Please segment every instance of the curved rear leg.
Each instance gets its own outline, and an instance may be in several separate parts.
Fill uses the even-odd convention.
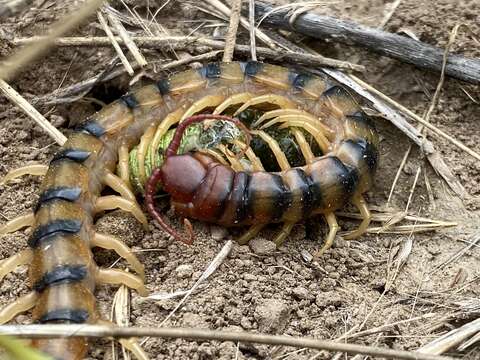
[[[273,241],[276,245],[278,247],[282,245],[285,240],[290,234],[295,224],[294,222],[286,222],[282,227],[282,228]]]
[[[48,165],[38,164],[32,164],[34,165],[29,165],[14,169],[8,172],[3,179],[0,180],[0,186],[16,178],[26,175],[43,176],[47,173],[48,169]]]
[[[124,285],[130,288],[134,289],[142,296],[147,296],[148,292],[141,278],[125,271],[117,269],[98,269],[96,274],[95,279],[99,284],[107,284]]]
[[[259,159],[250,146],[246,147],[248,146],[243,142],[237,139],[235,139],[232,143],[242,149],[243,149],[247,148],[245,151],[245,154],[250,161],[252,165],[252,170],[255,171],[265,171],[260,159]]]
[[[119,176],[128,187],[129,189],[133,189],[132,188],[130,181],[129,160],[129,148],[127,144],[124,143],[119,146],[118,153],[118,164],[117,169]]]
[[[141,137],[140,144],[139,142],[137,153],[139,177],[142,184],[146,183],[147,177],[146,173],[145,160],[148,149],[153,139],[156,132],[156,126],[150,126],[147,130]]]
[[[277,141],[272,137],[265,132],[260,130],[251,131],[251,135],[256,135],[262,138],[263,142],[264,140],[270,148],[274,155],[281,170],[284,171],[291,169],[291,167],[286,156],[281,149]]]
[[[256,97],[252,98],[246,102],[239,108],[235,112],[233,115],[234,117],[236,116],[251,106],[262,104],[272,104],[284,109],[292,109],[296,108],[296,104],[287,98],[286,97],[274,94],[267,94]]]
[[[0,262],[0,283],[6,275],[11,272],[17,267],[23,265],[29,264],[32,260],[33,256],[33,251],[30,249],[25,249],[16,254],[13,255],[5,259]]]
[[[22,228],[31,226],[34,224],[35,218],[34,214],[32,211],[31,213],[25,214],[17,217],[9,221],[0,227],[0,235],[4,235],[5,234],[14,232]]]
[[[306,164],[310,164],[314,161],[314,157],[315,158],[310,146],[307,141],[304,135],[300,130],[296,128],[292,128],[291,131],[297,141],[303,156]]]
[[[324,215],[328,225],[329,225],[329,232],[325,240],[323,247],[319,250],[314,253],[314,259],[317,259],[331,247],[333,243],[339,227],[335,217],[334,213],[328,213]]]
[[[112,236],[96,233],[91,242],[91,245],[95,247],[100,247],[105,249],[114,250],[120,257],[124,258],[135,271],[139,274],[140,278],[144,281],[145,279],[144,266],[140,262],[136,256],[128,246],[120,240]]]
[[[266,224],[259,224],[255,225],[252,225],[241,237],[237,239],[237,241],[240,245],[244,245],[248,243],[251,239],[259,233],[265,225]]]
[[[227,109],[232,106],[247,102],[248,101],[252,98],[253,98],[253,94],[252,94],[248,92],[243,92],[245,93],[241,93],[235,94],[227,98],[220,104],[216,107],[212,113],[213,114],[220,114]]]
[[[103,180],[104,184],[108,186],[116,192],[120,194],[125,199],[136,202],[136,198],[134,194],[129,187],[121,178],[107,170],[104,175]]]
[[[372,216],[369,210],[366,202],[362,195],[357,195],[353,198],[352,202],[359,210],[362,217],[362,221],[357,229],[344,235],[345,240],[350,240],[355,239],[359,237],[365,233],[371,221]]]
[[[99,212],[107,210],[121,209],[125,211],[129,212],[141,223],[142,223],[145,229],[148,230],[148,221],[145,215],[136,203],[132,201],[125,199],[119,196],[112,195],[108,195],[97,198],[95,205],[95,212]]]
[[[0,324],[4,324],[14,318],[14,317],[31,309],[34,307],[38,298],[38,293],[35,291],[31,291],[31,292],[19,298],[13,302],[9,304],[0,310]]]

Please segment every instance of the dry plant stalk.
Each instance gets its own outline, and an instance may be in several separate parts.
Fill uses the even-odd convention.
[[[103,16],[101,12],[97,12],[97,16],[100,23],[107,36],[110,40],[120,60],[125,68],[127,72],[130,76],[134,75],[134,71],[128,60],[122,50],[114,35],[106,21]]]
[[[228,63],[232,61],[233,57],[233,54],[237,36],[237,32],[240,18],[241,6],[242,0],[234,0],[232,4],[231,14],[230,19],[229,25],[227,33],[225,40],[225,48],[223,56],[223,61]]]
[[[0,90],[9,100],[20,108],[54,139],[59,145],[63,145],[68,139],[47,120],[26,100],[2,79],[0,79]]]
[[[70,15],[57,21],[54,25],[52,25],[48,34],[32,44],[21,49],[6,59],[4,63],[0,67],[0,79],[9,80],[15,77],[19,71],[23,70],[26,66],[45,53],[54,45],[56,39],[77,26],[97,9],[103,2],[103,0],[87,0],[81,8],[75,11]]]
[[[132,338],[145,336],[167,338],[180,338],[196,340],[205,340],[228,341],[247,343],[255,343],[290,346],[332,351],[339,351],[352,354],[362,354],[393,359],[416,360],[454,360],[453,358],[444,356],[425,354],[409,351],[375,347],[348,343],[340,343],[335,341],[262,334],[243,332],[214,331],[205,329],[187,328],[158,328],[124,327],[97,325],[63,325],[54,324],[50,325],[8,325],[0,326],[0,334],[31,338],[37,338],[71,336],[102,338],[106,337],[121,338]]]
[[[210,39],[202,37],[188,36],[170,36],[154,37],[136,36],[131,38],[140,48],[150,48],[162,50],[189,50],[196,52],[204,53],[206,48],[222,50],[225,48],[225,42]],[[312,67],[328,67],[337,68],[349,72],[353,71],[362,72],[366,71],[365,66],[325,57],[318,54],[301,53],[292,51],[288,52],[281,52],[263,47],[256,47],[257,55],[268,59],[295,64],[300,64]],[[106,37],[68,37],[66,38],[60,38],[55,41],[55,46],[111,46],[110,40]],[[12,43],[16,45],[20,45],[32,43],[36,41],[37,37],[21,38],[13,39]],[[240,54],[247,55],[251,55],[251,49],[249,45],[237,45],[235,47],[235,51]],[[125,44],[121,38],[115,37],[120,44]]]

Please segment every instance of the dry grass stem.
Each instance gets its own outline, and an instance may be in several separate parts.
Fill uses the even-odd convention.
[[[143,67],[147,65],[147,62],[139,50],[137,46],[128,33],[118,18],[111,12],[107,12],[106,14],[109,21],[111,25],[122,40],[124,44],[128,49],[136,61],[139,66]]]
[[[229,19],[231,15],[230,9],[226,6],[219,0],[204,0],[204,2],[210,5],[216,9]],[[254,29],[256,37],[271,49],[274,50],[278,48],[276,44],[262,31],[256,28]],[[240,19],[240,23],[245,29],[249,30],[250,26],[249,22],[245,18],[241,16]]]
[[[255,1],[253,0],[249,0],[249,30],[250,38],[251,56],[251,60],[256,61],[257,61],[256,43],[255,32]]]
[[[247,343],[256,343],[310,348],[319,350],[340,351],[352,354],[363,354],[372,356],[385,357],[392,359],[419,360],[455,360],[450,357],[426,354],[409,351],[382,348],[346,343],[340,343],[328,340],[320,340],[309,338],[302,338],[241,332],[213,331],[205,329],[185,328],[161,328],[122,327],[98,325],[54,325],[6,325],[0,326],[0,334],[31,338],[59,337],[72,336],[100,338],[108,337],[119,338],[128,338],[145,336],[167,338],[182,338],[196,340],[205,340],[228,341]]]
[[[431,342],[419,348],[418,352],[426,354],[441,354],[459,345],[471,337],[480,334],[480,318],[461,326],[463,327],[452,330]]]
[[[226,42],[209,39],[203,37],[187,36],[144,37],[142,36],[131,37],[139,47],[166,50],[176,49],[189,50],[196,52],[205,53],[205,48],[223,50]],[[329,67],[341,69],[345,71],[353,71],[362,72],[366,71],[365,66],[343,61],[324,57],[320,55],[316,55],[294,52],[281,52],[262,47],[256,47],[257,55],[267,59],[295,64],[300,64],[312,67]],[[58,46],[111,46],[110,40],[106,37],[70,37],[57,39],[54,43]],[[249,45],[237,45],[235,47],[235,52],[247,56],[251,55],[251,49]],[[35,42],[36,37],[30,38],[18,38],[11,41],[15,44],[18,45]],[[116,40],[123,45],[122,39],[117,37]]]
[[[110,40],[120,60],[125,68],[125,69],[130,76],[134,76],[134,71],[128,60],[122,50],[114,35],[106,21],[101,13],[102,12],[97,12],[97,16],[99,21],[107,36]]]
[[[9,80],[14,78],[18,72],[24,69],[29,64],[46,52],[55,44],[55,39],[63,35],[80,24],[82,22],[96,10],[103,2],[103,0],[87,0],[80,9],[73,11],[71,15],[65,17],[59,20],[53,25],[52,25],[48,34],[42,37],[28,46],[21,49],[6,59],[0,67],[0,79]]]
[[[225,48],[223,56],[223,62],[231,62],[233,58],[233,54],[237,36],[237,32],[240,18],[241,6],[242,0],[234,0],[232,3],[231,15],[228,29],[225,40]]]
[[[113,301],[111,312],[111,321],[115,323],[120,326],[129,326],[130,320],[130,289],[122,284],[115,294]],[[130,360],[130,353],[122,345],[123,360]],[[113,342],[112,346],[114,350],[113,354],[115,359],[119,357],[116,354],[116,349],[115,342]]]
[[[395,176],[394,180],[391,187],[388,198],[386,203],[386,207],[388,208],[395,189],[402,171],[407,161],[409,155],[411,151],[412,147],[410,144],[406,152],[403,157]]]
[[[389,4],[389,10],[385,15],[380,24],[378,27],[379,29],[383,29],[385,26],[390,20],[393,15],[400,4],[402,0],[395,0],[394,2]]]
[[[435,268],[430,272],[433,273],[444,267],[449,264],[457,260],[461,257],[467,252],[473,248],[479,243],[480,243],[480,232],[477,232],[472,236],[470,241],[469,241],[467,246],[456,253],[449,258],[449,259],[435,267]]]
[[[465,145],[460,141],[454,138],[445,132],[441,130],[427,121],[421,117],[417,115],[410,110],[387,96],[378,90],[369,85],[358,78],[352,75],[351,76],[354,80],[369,91],[378,96],[388,103],[392,105],[405,114],[417,121],[436,134],[442,137],[459,148],[478,160],[480,160],[480,154],[479,154]]]
[[[423,232],[428,232],[437,230],[442,228],[453,227],[459,225],[454,222],[446,222],[444,223],[421,224],[411,225],[404,225],[392,226],[385,228],[384,226],[380,227],[370,227],[365,231],[368,233],[378,234],[382,233],[389,234],[407,234]]]
[[[47,120],[27,101],[10,86],[3,80],[0,79],[0,90],[9,100],[20,108],[43,129],[58,143],[56,144],[63,145],[68,139]]]

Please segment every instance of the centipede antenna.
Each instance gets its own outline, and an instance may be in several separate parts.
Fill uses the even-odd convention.
[[[158,184],[161,182],[161,172],[159,168],[156,168],[148,179],[146,186],[145,197],[147,208],[149,213],[160,225],[163,229],[177,240],[189,245],[193,243],[194,239],[194,235],[193,228],[190,222],[186,219],[184,220],[184,224],[186,228],[188,235],[187,237],[180,236],[176,230],[171,227],[157,210],[155,206],[154,199],[153,197]]]

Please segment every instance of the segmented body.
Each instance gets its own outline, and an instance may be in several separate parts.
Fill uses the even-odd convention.
[[[267,64],[249,63],[210,64],[199,70],[192,70],[176,74],[121,98],[94,115],[77,128],[51,162],[42,185],[40,199],[32,215],[19,218],[3,226],[0,233],[13,231],[25,225],[32,225],[33,231],[29,243],[32,249],[9,259],[0,266],[0,275],[4,277],[15,265],[31,262],[30,276],[33,292],[0,311],[0,322],[6,322],[18,313],[33,308],[33,320],[42,323],[95,323],[97,319],[93,292],[96,283],[122,283],[145,293],[141,278],[143,270],[135,256],[112,238],[95,233],[94,219],[97,213],[116,207],[131,211],[142,223],[146,222],[129,188],[128,150],[139,143],[141,184],[149,179],[144,166],[146,147],[150,144],[155,147],[171,126],[196,113],[230,111],[224,105],[237,112],[249,107],[259,108],[265,113],[279,108],[308,112],[321,121],[314,123],[308,117],[288,115],[284,119],[289,126],[305,128],[322,145],[323,157],[316,158],[304,147],[307,164],[302,168],[287,169],[288,163],[281,162],[282,171],[277,173],[259,172],[261,165],[251,153],[247,153],[253,171],[248,171],[224,150],[223,155],[233,166],[219,165],[220,158],[213,153],[215,159],[200,153],[169,157],[162,168],[164,188],[172,195],[173,205],[182,215],[229,226],[282,221],[289,225],[315,213],[331,214],[350,199],[365,192],[371,185],[377,161],[377,137],[373,126],[347,92],[327,79]],[[128,260],[141,277],[119,271],[99,269],[92,259],[92,246],[100,246],[114,249]],[[70,360],[83,358],[87,347],[85,339],[37,340],[37,346],[57,357]],[[121,193],[123,198],[99,195],[106,184]],[[25,169],[10,173],[7,178],[29,173],[42,174],[42,169]],[[196,176],[196,184],[182,182],[182,174]],[[186,162],[191,166],[185,174],[179,166]],[[113,175],[117,163],[121,180]]]

